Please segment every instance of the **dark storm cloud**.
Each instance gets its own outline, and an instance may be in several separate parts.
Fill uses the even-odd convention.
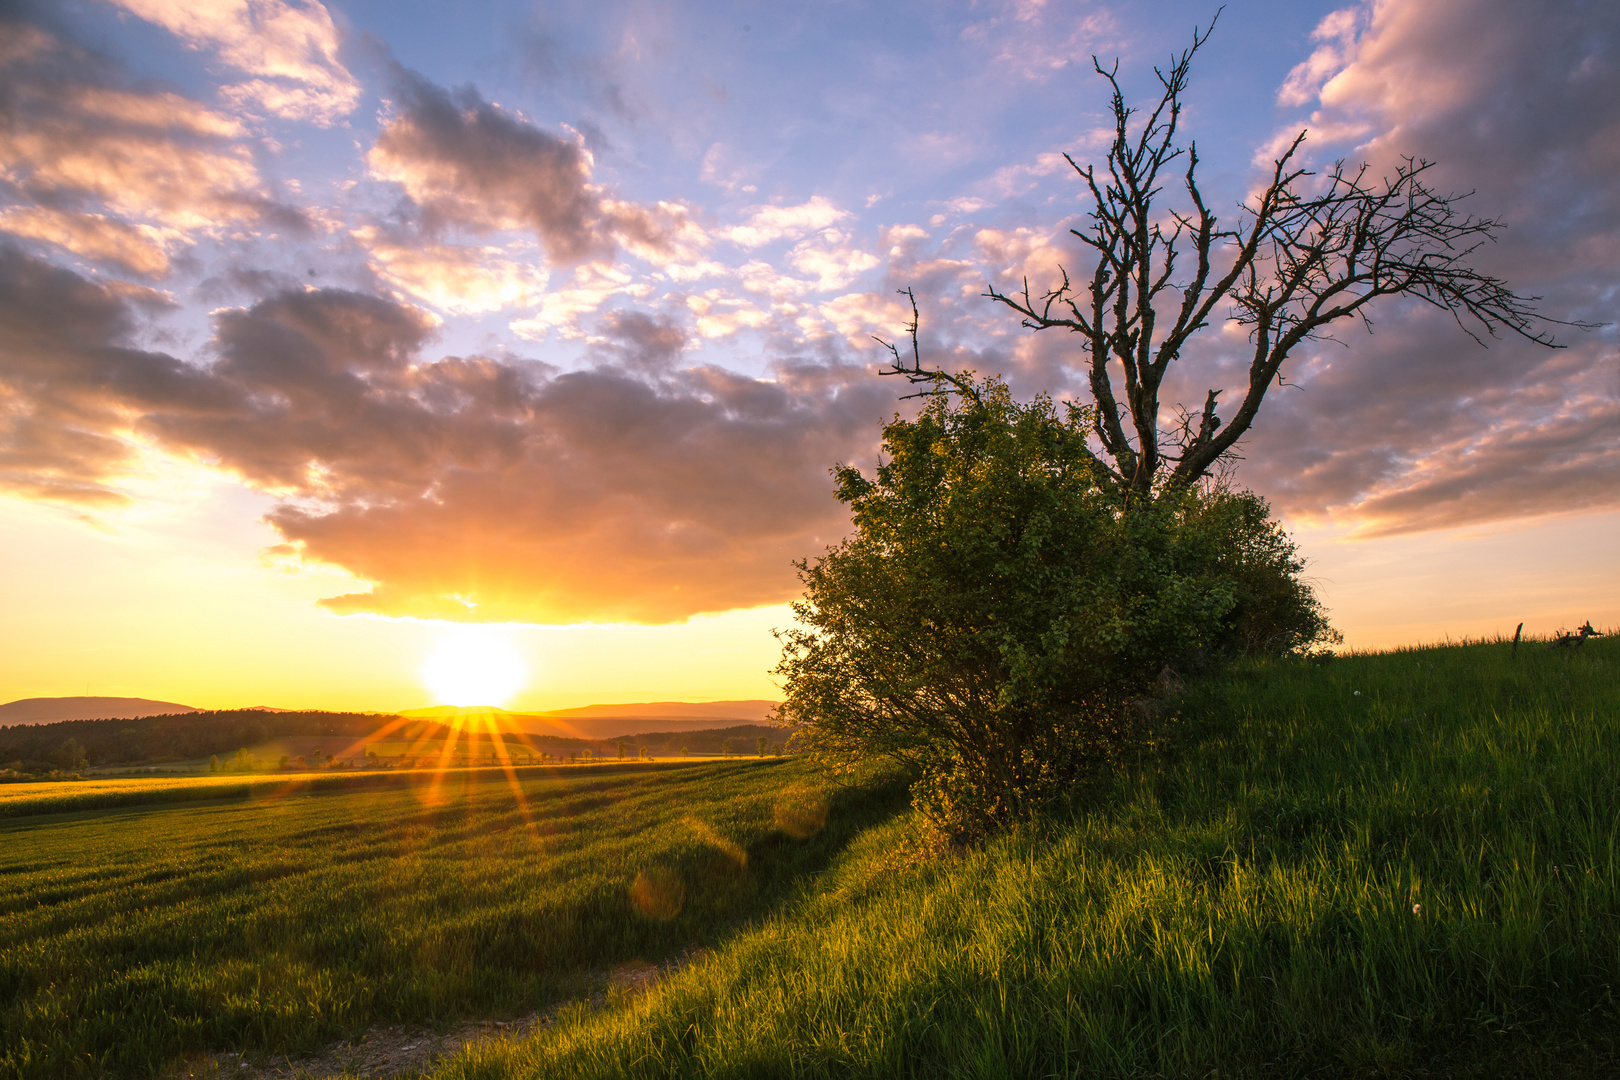
[[[289,290],[215,316],[214,362],[203,368],[123,345],[137,324],[132,298],[11,250],[0,258],[0,382],[6,420],[0,467],[10,489],[58,499],[115,499],[118,473],[131,464],[131,437],[205,461],[285,500],[269,517],[291,551],[375,582],[373,591],[326,601],[333,610],[472,619],[672,621],[700,612],[786,600],[797,592],[791,560],[836,539],[847,523],[826,475],[832,462],[864,452],[893,392],[861,367],[784,362],[768,381],[708,367],[678,369],[679,329],[644,315],[620,314],[603,326],[617,351],[606,365],[562,374],[545,365],[485,357],[426,358],[434,325],[418,308],[342,290]]]

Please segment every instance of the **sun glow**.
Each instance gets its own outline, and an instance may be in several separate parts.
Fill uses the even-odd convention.
[[[515,648],[499,631],[489,627],[462,626],[454,629],[433,649],[421,671],[423,682],[435,696],[437,704],[464,706],[498,706],[503,704],[525,684],[527,667]]]

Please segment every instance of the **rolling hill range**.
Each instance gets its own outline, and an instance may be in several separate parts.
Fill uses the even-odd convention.
[[[76,696],[72,697],[42,697],[21,699],[0,705],[0,726],[49,723],[72,720],[109,719],[126,719],[145,716],[181,714],[202,711],[194,707],[172,702],[132,697]]]

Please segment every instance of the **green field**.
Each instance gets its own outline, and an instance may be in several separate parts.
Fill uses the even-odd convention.
[[[493,780],[506,776],[506,769],[490,763],[471,768],[439,769],[338,770],[133,777],[97,777],[76,781],[55,781],[0,784],[0,818],[162,803],[207,801],[225,798],[279,798],[295,795],[390,788],[431,788],[441,785],[440,776],[469,773]],[[516,767],[510,771],[520,779],[560,776],[563,771],[578,769],[599,771],[646,766],[605,760],[592,765]]]
[[[520,1015],[595,987],[605,966],[641,959],[656,962],[693,945],[713,945],[741,921],[761,912],[904,797],[896,789],[832,792],[826,826],[797,839],[777,827],[779,811],[791,826],[816,799],[802,764],[784,758],[674,767],[617,765],[549,771],[522,780],[523,809],[500,772],[450,773],[439,783],[388,787],[265,785],[231,799],[16,817],[0,822],[0,1077],[150,1076],[187,1051],[314,1049],[378,1022]],[[313,781],[401,780],[387,774]]]
[[[1103,775],[1070,806],[980,850],[922,856],[900,783],[833,788],[822,828],[809,767],[796,759],[552,770],[523,779],[531,827],[500,774],[456,773],[449,785],[263,792],[222,801],[24,816],[0,821],[0,1077],[153,1075],[187,1050],[310,1050],[381,1021],[505,1017],[588,996],[612,965],[708,945],[715,951],[643,994],[566,1007],[557,1024],[524,1041],[478,1045],[440,1068],[441,1078],[726,1076],[1611,1076],[1620,1071],[1614,987],[1620,979],[1620,642],[1604,638],[1571,655],[1502,642],[1250,667],[1186,692],[1165,754]]]

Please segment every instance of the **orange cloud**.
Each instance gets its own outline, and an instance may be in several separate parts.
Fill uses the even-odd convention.
[[[294,290],[216,315],[212,363],[203,368],[130,347],[135,299],[15,251],[0,252],[0,481],[14,494],[75,500],[118,498],[117,477],[131,462],[131,441],[212,464],[284,500],[267,518],[285,537],[284,554],[339,566],[374,584],[370,592],[328,599],[333,610],[476,620],[668,622],[699,613],[786,600],[798,592],[791,561],[836,540],[847,524],[826,472],[833,463],[866,453],[894,389],[862,367],[784,362],[766,379],[679,365],[687,334],[674,322],[626,311],[598,321],[593,366],[570,373],[515,359],[425,356],[437,320],[410,305],[341,290]]]
[[[519,304],[528,304],[544,293],[548,278],[545,269],[508,257],[505,248],[490,246],[476,247],[446,244],[394,243],[373,226],[353,231],[369,253],[371,266],[381,278],[440,310],[458,314],[488,312]]]
[[[853,216],[850,212],[839,208],[822,196],[814,196],[805,203],[794,206],[761,206],[753,209],[744,224],[721,231],[720,235],[744,248],[751,249],[785,238],[796,239],[826,228]]]
[[[15,236],[45,242],[88,260],[117,266],[137,275],[160,278],[168,273],[170,264],[167,246],[180,238],[175,230],[163,231],[147,225],[131,225],[100,214],[71,212],[49,207],[34,206],[0,211],[0,229]]]
[[[138,326],[133,305],[158,302],[153,294],[97,284],[0,244],[0,492],[83,505],[117,505],[128,500],[115,486],[119,475],[137,459],[130,437],[134,417],[144,405],[194,399],[189,369],[171,358],[134,349],[128,344]]]

